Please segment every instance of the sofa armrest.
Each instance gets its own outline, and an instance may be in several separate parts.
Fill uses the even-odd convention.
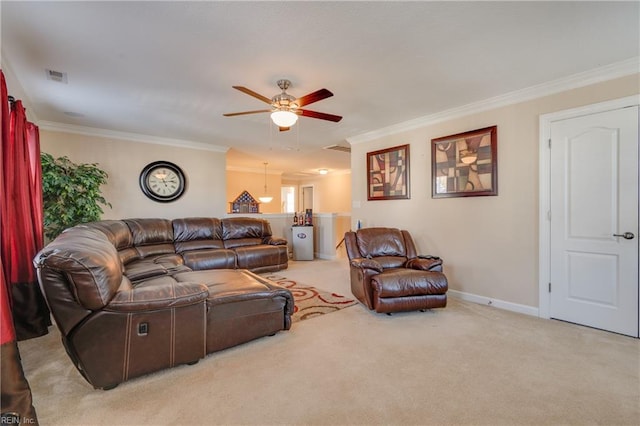
[[[357,259],[352,259],[350,263],[352,267],[374,270],[378,272],[383,272],[383,267],[380,263],[373,259],[367,258],[355,258]]]
[[[443,267],[442,266],[442,259],[436,256],[420,256],[408,260],[405,266],[407,268],[428,271]]]
[[[118,291],[114,297],[104,309],[105,311],[120,312],[136,312],[187,306],[205,302],[209,294],[207,286],[203,284],[191,282],[178,282],[169,277],[164,277],[153,281],[159,281],[146,285],[142,285],[132,288]]]
[[[278,237],[266,237],[264,240],[264,244],[273,245],[287,245],[288,243],[286,239]]]

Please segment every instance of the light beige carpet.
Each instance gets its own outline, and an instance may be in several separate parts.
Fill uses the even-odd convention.
[[[291,330],[210,355],[193,366],[181,366],[127,382],[110,391],[95,390],[79,375],[66,355],[55,330],[48,336],[20,343],[26,375],[32,388],[35,405],[41,425],[303,425],[307,424],[346,425],[392,424],[406,425],[637,425],[640,418],[640,347],[639,340],[556,321],[544,320],[450,298],[448,308],[389,316],[372,313],[359,305],[311,320],[294,323]],[[293,262],[286,275],[322,289],[349,296],[348,272],[341,261]]]

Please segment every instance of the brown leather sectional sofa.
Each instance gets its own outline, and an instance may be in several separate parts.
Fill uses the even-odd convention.
[[[45,247],[34,259],[42,289],[58,328],[68,354],[85,379],[96,388],[111,388],[128,379],[177,365],[194,363],[207,354],[290,328],[294,302],[290,291],[253,273],[288,268],[287,240],[273,237],[268,221],[254,218],[186,218],[182,219],[131,219],[102,221],[70,228]]]

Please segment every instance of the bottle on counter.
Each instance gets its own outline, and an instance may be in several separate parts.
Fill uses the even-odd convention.
[[[298,224],[298,218],[297,213],[294,212],[293,223],[294,226],[297,226]]]

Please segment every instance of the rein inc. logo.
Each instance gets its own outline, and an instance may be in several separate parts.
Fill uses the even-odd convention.
[[[32,424],[36,424],[35,419],[27,417],[21,417],[18,413],[12,412],[9,412],[0,414],[0,425],[11,425]]]

